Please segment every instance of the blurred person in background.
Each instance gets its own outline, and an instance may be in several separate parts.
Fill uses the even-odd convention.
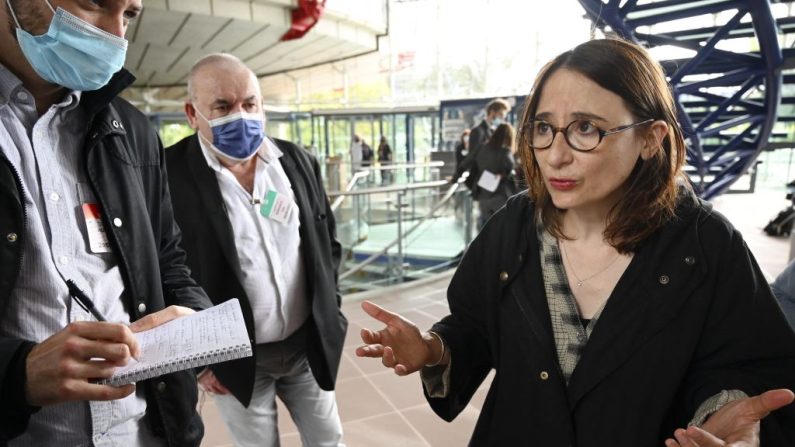
[[[514,173],[516,162],[514,156],[514,129],[509,123],[503,123],[498,126],[491,137],[477,154],[475,161],[480,177],[477,184],[479,189],[477,196],[480,214],[479,221],[479,229],[500,208],[505,204],[509,197],[517,192]]]
[[[510,104],[505,99],[497,98],[489,102],[486,107],[486,114],[483,120],[476,126],[471,129],[469,134],[467,147],[469,152],[457,167],[452,179],[452,181],[457,181],[465,171],[470,173],[465,182],[466,186],[472,191],[473,198],[477,199],[478,188],[477,183],[480,177],[475,161],[478,152],[489,139],[497,127],[501,124],[507,122],[507,116],[511,108]]]
[[[458,141],[455,146],[455,153],[456,169],[468,154],[469,142],[470,129],[465,129],[460,136]]]
[[[385,136],[381,136],[377,154],[378,160],[381,167],[388,167],[392,164],[393,152]],[[392,178],[393,171],[390,169],[381,169],[381,182],[383,186],[392,183]]]

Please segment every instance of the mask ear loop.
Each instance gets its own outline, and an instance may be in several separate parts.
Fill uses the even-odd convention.
[[[198,109],[195,104],[191,103],[196,114],[201,118],[211,127],[212,127],[210,120],[207,119]]]
[[[7,5],[10,13],[11,13],[13,19],[16,24],[17,28],[23,29],[22,28],[18,20],[10,0],[6,0]],[[45,0],[45,2],[53,14],[56,12],[51,5],[49,0]]]
[[[192,106],[196,115],[207,122],[209,126],[210,123],[198,109],[194,103],[191,103]],[[197,127],[196,132],[196,133],[200,139],[203,139],[207,144],[212,145],[214,144],[208,140],[204,135],[203,136],[201,132]]]
[[[21,26],[11,5],[10,0],[6,0],[7,5],[10,13],[11,13],[12,17],[16,24],[17,28],[20,28],[21,30]]]

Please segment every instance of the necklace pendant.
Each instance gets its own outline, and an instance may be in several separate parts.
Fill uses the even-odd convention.
[[[582,285],[582,281],[578,281],[577,284],[578,287],[581,287]]]

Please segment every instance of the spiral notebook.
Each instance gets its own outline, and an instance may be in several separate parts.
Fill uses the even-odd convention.
[[[169,373],[225,361],[252,356],[252,349],[238,299],[231,299],[225,302],[205,310],[186,316],[175,319],[155,328],[135,334],[140,344],[141,354],[139,360],[132,359],[126,366],[118,368],[112,377],[100,380],[95,383],[118,386],[147,379]]]

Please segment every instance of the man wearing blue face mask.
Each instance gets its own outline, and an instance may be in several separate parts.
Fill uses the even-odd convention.
[[[466,157],[457,166],[452,180],[457,181],[460,176],[465,172],[471,173],[466,180],[466,186],[473,192],[473,198],[477,198],[476,194],[478,190],[477,184],[480,174],[475,163],[475,160],[480,149],[488,140],[499,125],[506,122],[507,115],[511,108],[510,104],[505,99],[497,98],[489,102],[486,106],[486,114],[481,122],[470,130],[468,145],[469,151]]]
[[[308,152],[290,142],[268,138],[263,131],[264,118],[259,84],[255,75],[239,59],[227,54],[211,54],[199,60],[190,71],[185,111],[190,124],[197,132],[166,150],[169,183],[174,201],[175,218],[183,231],[188,267],[215,304],[238,297],[253,346],[255,356],[214,365],[199,375],[200,387],[214,395],[214,400],[237,446],[279,446],[275,397],[287,406],[298,428],[304,445],[321,447],[342,446],[342,430],[333,391],[348,322],[341,313],[336,277],[342,248],[335,238],[334,218],[324,190],[319,165]]]
[[[121,387],[95,384],[95,379],[110,377],[114,369],[141,354],[134,334],[210,305],[209,299],[188,274],[174,221],[165,175],[162,147],[147,118],[116,95],[135,79],[122,68],[128,44],[124,37],[128,24],[141,12],[141,0],[109,0],[98,2],[75,0],[3,0],[0,9],[0,91],[0,353],[0,445],[125,446],[199,446],[204,428],[195,408],[197,399],[195,374],[185,371]],[[72,298],[90,296],[96,310],[84,309]]]

